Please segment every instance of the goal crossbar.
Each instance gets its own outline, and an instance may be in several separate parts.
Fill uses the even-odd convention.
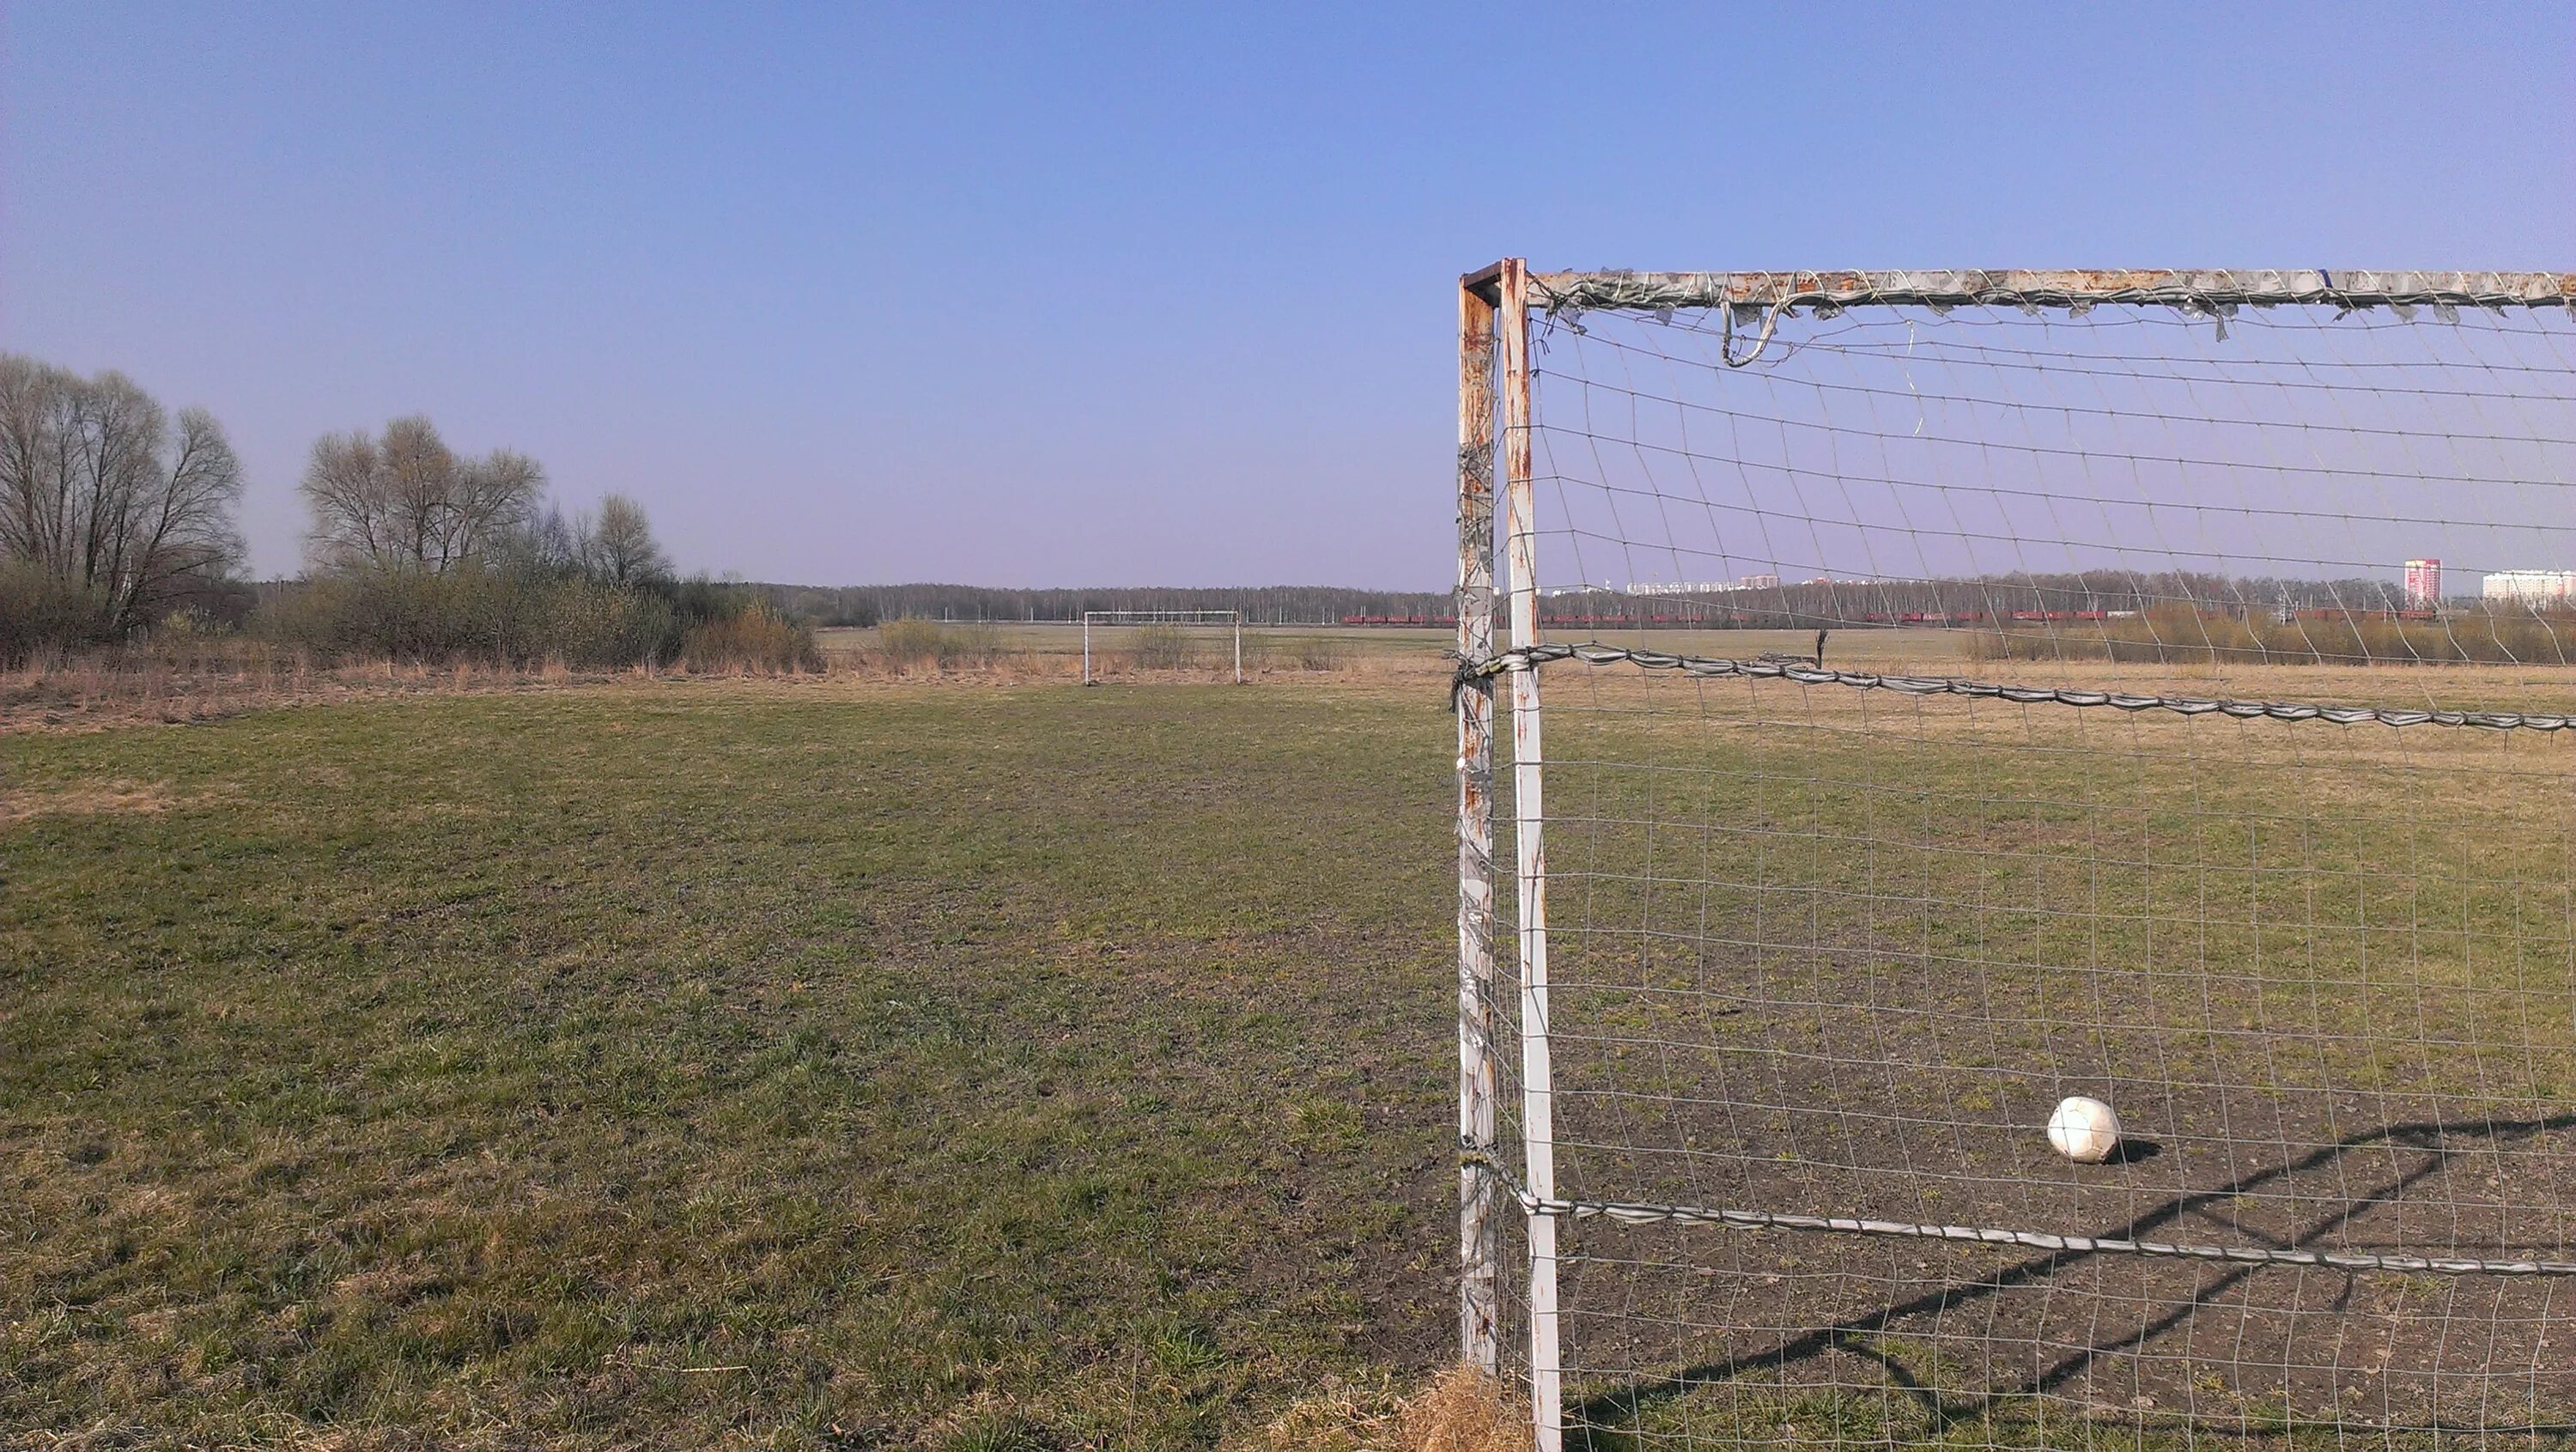
[[[1613,308],[1648,310],[1753,306],[1972,306],[2081,307],[2106,303],[2217,307],[2322,304],[2348,308],[2435,306],[2513,307],[2576,306],[2576,272],[2131,269],[2004,269],[1692,272],[1646,271],[1566,271],[1525,274],[1530,306],[1550,313]],[[1465,276],[1466,288],[1489,301],[1498,298],[1502,263]]]

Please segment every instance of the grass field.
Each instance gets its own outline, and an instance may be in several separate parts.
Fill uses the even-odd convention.
[[[0,1426],[194,1444],[289,1441],[325,1429],[388,1445],[1191,1445],[1248,1425],[1327,1374],[1427,1366],[1446,1346],[1455,1168],[1449,1140],[1448,725],[1437,693],[1017,690],[701,682],[359,704],[170,728],[7,739],[0,874]]]
[[[2576,1260],[2576,900],[2568,832],[2576,747],[2564,734],[2237,720],[1644,674],[1625,666],[1548,675],[1548,806],[1557,1184],[1568,1197],[2309,1251]],[[1866,1445],[2159,1446],[2288,1435],[2429,1445],[2445,1436],[2576,1436],[2576,1354],[2567,1281],[2276,1269],[1866,1237],[1712,1232],[1580,1222],[1565,1240],[1570,1374],[1583,1413],[1656,1446]],[[2138,691],[2397,704],[2474,701],[2562,712],[2576,695],[2563,672],[2483,669],[2199,672],[2022,662],[2013,674]],[[2060,1097],[2083,1092],[2119,1105],[2135,1154],[2100,1169],[2068,1166],[2034,1132]]]
[[[685,680],[395,697],[163,727],[0,736],[0,1426],[23,1445],[1184,1447],[1242,1438],[1333,1379],[1406,1383],[1453,1353],[1452,728],[1431,633],[1343,638],[1359,668],[1231,685]],[[2566,740],[2064,712],[1567,668],[1550,678],[1563,1160],[1567,1193],[2320,1246],[2564,1242],[2576,1213],[2576,1159],[2562,1152],[2576,1069]],[[2047,1264],[2005,1250],[1591,1227],[1574,1236],[1570,1335],[1587,1412],[1626,1432],[1708,1446],[1996,1439],[1996,1388],[2095,1412],[2135,1395],[2260,1433],[2376,1366],[2372,1407],[2550,1415],[2565,1381],[2565,1289],[2406,1278],[2249,1278],[2233,1267]],[[2110,1092],[2158,1154],[2083,1176],[2034,1153],[2029,1127],[2073,1083]],[[2529,705],[2567,687],[2510,676],[2288,671],[2220,682],[2250,695],[2404,701],[2432,690]],[[1943,670],[1942,641],[1853,632],[1834,664]],[[2078,1417],[2034,1444],[2147,1446]],[[1742,636],[1652,645],[1745,656],[1804,643]]]

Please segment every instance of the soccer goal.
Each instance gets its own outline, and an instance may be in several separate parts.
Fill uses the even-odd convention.
[[[2576,274],[2295,271],[1534,273],[1509,260],[1462,280],[1458,480],[1457,788],[1461,1325],[1464,1355],[1528,1399],[1538,1447],[2567,1445],[2576,1430]]]
[[[1142,632],[1135,650],[1145,664],[1182,668],[1194,662],[1193,639],[1213,632],[1230,646],[1233,683],[1243,684],[1242,612],[1234,609],[1212,610],[1109,610],[1083,612],[1083,684],[1092,686],[1101,683],[1095,667],[1094,627],[1129,627],[1131,635]]]

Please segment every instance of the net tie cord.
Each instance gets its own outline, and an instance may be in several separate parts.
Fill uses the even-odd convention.
[[[2062,1253],[2126,1255],[2359,1271],[2511,1276],[2576,1276],[2576,1261],[2512,1260],[2436,1255],[2300,1250],[2253,1246],[2174,1243],[2020,1230],[1737,1209],[1538,1197],[1492,1157],[1470,1151],[1462,1155],[1461,1165],[1483,1171],[1506,1187],[1528,1215],[1574,1220],[1603,1219],[1630,1226],[1669,1224],[1868,1235],[2000,1245]]]
[[[2163,710],[2187,716],[2218,715],[2234,718],[2407,726],[2426,725],[2551,732],[2576,728],[2576,716],[2520,712],[2468,711],[2243,700],[2058,687],[1836,670],[1792,663],[1699,656],[1589,642],[1547,643],[1502,652],[1483,661],[1463,663],[1453,679],[1453,693],[1511,672],[1565,659],[1594,666],[1626,663],[1650,670],[1668,670],[1703,678],[1740,677],[1894,692],[1917,696],[1945,695],[2084,708],[2105,707],[2128,712]]]

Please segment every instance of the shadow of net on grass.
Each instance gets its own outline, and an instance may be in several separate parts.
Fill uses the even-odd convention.
[[[1569,1445],[1601,1447],[1960,1441],[2001,1447],[2087,1445],[2109,1432],[2159,1445],[2232,1438],[2516,1437],[2549,1444],[2576,1436],[2576,1356],[2565,1343],[2576,1314],[2576,1283],[2560,1277],[2412,1274],[2273,1263],[2215,1264],[2060,1250],[1945,1279],[1941,1273],[1985,1248],[1857,1244],[1871,1237],[1723,1232],[1739,1254],[1679,1263],[1624,1251],[1624,1227],[1607,1227],[1587,1245],[1577,1238],[1565,1253],[1569,1280],[1615,1315],[1569,1318],[1569,1366],[1580,1392],[1568,1411]],[[2339,1209],[2277,1235],[2252,1234],[2253,1248],[2295,1252],[2327,1244],[2358,1250],[2372,1216],[2469,1163],[2468,1144],[2524,1143],[2576,1129],[2576,1112],[2535,1120],[2384,1125],[2210,1189],[2178,1195],[2093,1238],[2137,1243],[2196,1224],[2247,1236],[2242,1219],[2221,1212],[2241,1197],[2300,1174],[2335,1173],[2362,1156],[2411,1162],[2353,1185]],[[1635,1366],[1652,1354],[1639,1327],[1661,1327],[1672,1344],[1703,1337],[1738,1345],[1770,1329],[1782,1339],[1615,1385],[1581,1377],[1582,1362]],[[1925,1290],[1861,1310],[1838,1308],[1834,1272],[1812,1269],[1821,1260],[1872,1286],[1915,1279]],[[1787,1332],[1806,1307],[1839,1311],[1807,1330]],[[1693,1314],[1676,1283],[1726,1306]],[[1761,1295],[1787,1285],[1803,1294]]]

